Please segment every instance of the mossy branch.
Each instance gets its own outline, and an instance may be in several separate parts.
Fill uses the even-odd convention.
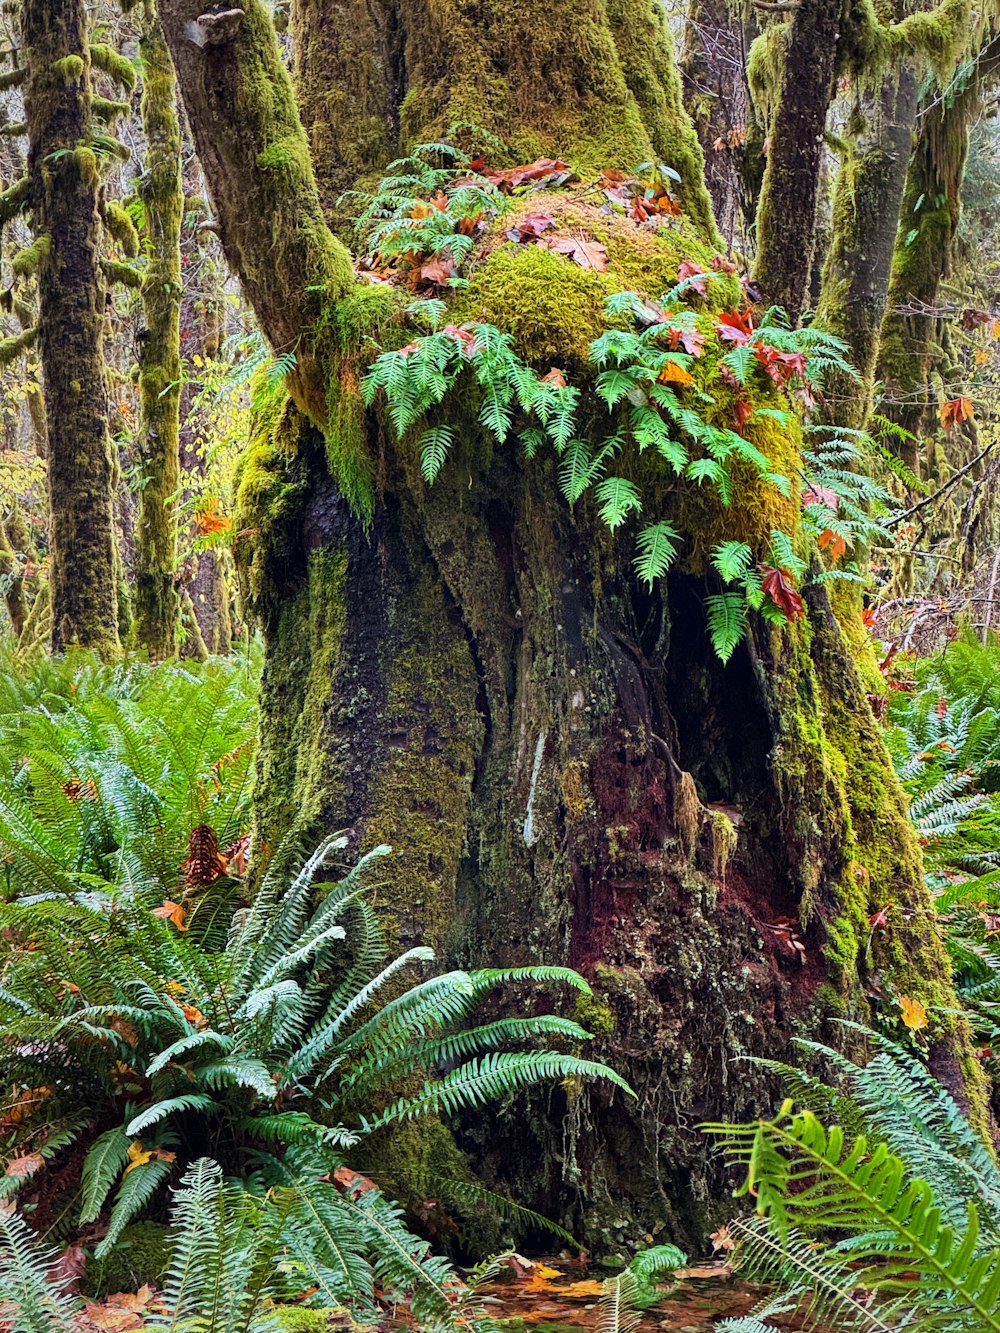
[[[128,59],[109,45],[100,43],[90,45],[90,57],[92,66],[102,71],[116,84],[130,92],[135,89],[137,81],[137,71]]]
[[[26,69],[22,68],[16,68],[0,74],[0,92],[11,90],[22,85],[26,78]]]
[[[121,285],[134,289],[138,289],[142,286],[144,275],[141,270],[128,263],[105,258],[100,261],[101,270],[109,283]]]
[[[139,236],[132,219],[123,205],[118,200],[107,200],[101,208],[101,216],[107,230],[126,257],[135,258],[139,253]]]
[[[27,124],[23,121],[17,122],[8,122],[0,127],[0,135],[11,137],[24,137],[27,133]]]
[[[11,261],[11,267],[15,276],[22,277],[30,277],[36,274],[42,263],[48,258],[51,248],[51,238],[44,233],[37,236],[31,244],[18,252]]]
[[[20,179],[0,194],[0,229],[20,213],[26,210],[30,193],[30,179],[26,176]]]
[[[33,325],[19,334],[0,340],[0,369],[8,366],[24,351],[34,345],[38,332],[38,325]]]
[[[270,18],[260,0],[247,0],[244,19],[232,40],[203,50],[188,35],[202,12],[203,0],[164,0],[161,18],[177,71],[179,87],[218,219],[226,256],[242,281],[244,290],[271,345],[279,352],[294,352],[296,362],[288,386],[297,405],[321,430],[327,427],[327,383],[337,349],[332,311],[355,284],[351,254],[330,232],[322,212],[307,139]]]
[[[112,124],[118,119],[128,114],[130,109],[130,103],[125,101],[117,101],[95,96],[92,101],[92,111],[97,118],[106,124]]]

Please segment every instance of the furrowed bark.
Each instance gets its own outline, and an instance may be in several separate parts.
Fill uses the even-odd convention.
[[[142,290],[145,330],[140,356],[139,381],[142,412],[139,451],[143,471],[136,523],[136,580],[134,610],[134,631],[137,643],[156,660],[174,655],[180,604],[175,581],[176,529],[173,507],[180,480],[179,447],[181,266],[180,233],[183,205],[181,170],[181,137],[172,60],[157,19],[150,19],[139,45],[143,64],[142,121],[147,144],[141,194],[145,209],[145,232],[152,244]]]
[[[834,197],[832,237],[823,272],[823,285],[816,319],[848,345],[847,358],[859,377],[837,376],[826,395],[833,417],[841,425],[863,429],[868,418],[895,241],[912,147],[919,92],[918,72],[908,60],[889,72],[878,91],[866,97],[844,151]]]
[[[757,253],[752,274],[767,302],[781,306],[794,324],[805,307],[815,244],[817,194],[827,113],[834,94],[843,0],[805,0],[796,7],[784,37],[774,106],[768,119],[768,152],[757,219]]]
[[[98,161],[87,142],[91,129],[91,90],[85,7],[81,0],[49,0],[24,7],[23,38],[27,74],[24,93],[29,132],[29,167],[40,307],[39,347],[43,369],[48,438],[52,620],[52,645],[57,651],[78,644],[107,654],[119,649],[112,504],[113,476],[102,346],[104,288],[98,261]]]

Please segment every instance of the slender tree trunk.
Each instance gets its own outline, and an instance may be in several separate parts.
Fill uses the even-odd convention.
[[[104,290],[98,260],[99,163],[87,140],[91,130],[91,85],[85,7],[81,0],[47,0],[24,7],[23,32],[26,65],[25,104],[29,130],[29,164],[40,301],[40,344],[48,430],[52,629],[52,645],[57,651],[76,643],[106,653],[118,650],[117,590],[112,502],[113,477],[102,347]]]
[[[795,8],[785,33],[774,105],[768,120],[768,152],[757,219],[757,252],[753,274],[766,302],[782,306],[794,324],[805,306],[814,253],[818,186],[827,115],[834,93],[843,0],[805,0]],[[779,45],[771,36],[772,52]]]
[[[828,394],[833,416],[842,425],[863,429],[868,417],[897,230],[911,154],[919,92],[918,74],[909,61],[903,61],[873,93],[866,94],[849,138],[841,165],[834,199],[832,237],[824,268],[817,320],[847,342],[849,360],[859,376],[858,381],[839,375]]]
[[[699,138],[705,160],[706,178],[719,228],[728,249],[738,240],[744,253],[750,253],[750,234],[755,220],[764,164],[763,137],[747,84],[746,67],[748,50],[757,34],[752,18],[734,12],[727,0],[693,0],[688,15],[681,70],[685,104]]]
[[[960,191],[968,149],[968,135],[981,104],[981,90],[1000,66],[1000,40],[987,41],[965,86],[945,97],[936,88],[918,114],[916,143],[909,164],[891,271],[887,310],[882,327],[878,376],[886,385],[885,413],[912,438],[895,446],[912,471],[919,472],[918,440],[936,410],[937,392],[933,385],[933,369],[943,358],[941,343],[948,321],[936,309],[940,285],[951,269],[953,244],[961,209]]]
[[[175,653],[179,606],[175,577],[176,527],[173,508],[180,481],[179,447],[181,266],[180,233],[183,205],[180,129],[171,56],[157,19],[149,20],[140,44],[143,65],[142,118],[147,145],[141,193],[145,209],[145,229],[151,245],[142,291],[146,327],[140,357],[141,426],[139,443],[142,477],[136,525],[136,578],[134,618],[136,641],[154,658],[166,658]]]
[[[600,1249],[638,1237],[636,1226],[703,1244],[703,1225],[725,1184],[695,1125],[701,1119],[757,1115],[774,1093],[766,1075],[734,1060],[752,1054],[788,1058],[794,1035],[844,1036],[829,1018],[864,1015],[869,946],[883,986],[950,1008],[955,1003],[923,880],[918,846],[850,645],[820,583],[807,589],[805,619],[782,633],[761,622],[724,668],[704,636],[712,538],[732,522],[759,549],[774,525],[795,533],[800,501],[742,488],[728,510],[693,486],[664,494],[664,515],[683,526],[689,545],[674,571],[650,590],[634,576],[631,552],[603,532],[588,502],[569,510],[558,492],[554,463],[525,461],[516,447],[487,449],[473,409],[455,406],[456,449],[432,488],[423,483],[415,450],[362,410],[356,387],[372,338],[402,339],[394,291],[353,285],[347,253],[326,230],[297,110],[263,9],[252,0],[228,39],[199,46],[188,38],[198,0],[166,0],[163,18],[226,247],[274,347],[297,349],[289,401],[258,421],[239,475],[242,580],[266,640],[257,816],[267,841],[348,826],[359,849],[392,844],[378,902],[401,944],[424,939],[459,961],[568,961],[585,971],[595,990],[577,1012],[639,1094],[633,1105],[596,1088],[549,1093],[487,1132],[470,1124],[467,1138],[485,1175],[584,1227]],[[590,152],[603,89],[624,132],[602,145],[599,166],[628,167],[643,134],[669,164],[700,159],[657,16],[642,5],[570,13],[530,0],[496,22],[492,9],[397,10],[407,83],[390,91],[410,135],[422,137],[459,113],[489,127],[502,100],[523,150]],[[585,378],[587,340],[603,329],[607,283],[655,297],[669,287],[686,256],[708,265],[717,239],[703,179],[685,181],[689,210],[675,227],[618,234],[604,213],[574,224],[619,245],[606,274],[583,273],[559,258],[539,278],[537,247],[486,246],[448,315],[506,328],[539,371],[562,366]],[[981,1079],[962,1023],[944,1016],[933,1049],[984,1125]],[[343,479],[366,462],[378,470],[380,493],[368,528],[345,501]],[[771,419],[753,437],[794,472],[799,442]],[[903,909],[893,934],[872,940],[868,916],[890,900]],[[396,1173],[402,1149],[390,1142],[379,1170]],[[803,953],[784,939],[780,921],[796,920]],[[251,227],[245,199],[259,201]]]

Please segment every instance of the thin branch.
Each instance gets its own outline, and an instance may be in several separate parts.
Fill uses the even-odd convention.
[[[992,441],[975,457],[955,473],[936,491],[901,513],[887,520],[885,526],[894,526],[928,506],[947,492],[951,487],[989,454],[996,447],[997,441]]]

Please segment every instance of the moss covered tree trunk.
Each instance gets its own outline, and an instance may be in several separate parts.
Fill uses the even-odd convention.
[[[768,89],[767,156],[757,220],[757,251],[753,274],[767,301],[782,306],[795,323],[806,304],[815,246],[817,202],[827,114],[834,92],[844,7],[843,0],[806,0],[794,7],[788,23],[772,28],[758,48]]]
[[[863,429],[867,421],[890,280],[890,272],[911,152],[918,103],[919,83],[917,71],[909,61],[902,61],[876,90],[866,95],[854,113],[852,131],[845,146],[834,198],[832,236],[824,267],[822,293],[816,318],[845,341],[859,381],[838,377],[832,411],[840,425]]]
[[[706,555],[722,533],[762,549],[772,527],[798,534],[799,499],[747,478],[729,510],[694,485],[663,489],[663,514],[685,534],[685,553],[668,578],[649,588],[635,577],[631,549],[603,530],[589,501],[570,511],[558,492],[554,466],[490,444],[468,399],[449,408],[457,440],[439,479],[427,488],[411,441],[396,445],[378,417],[363,411],[357,385],[373,339],[403,345],[399,299],[389,288],[354,285],[348,252],[327,231],[303,129],[265,12],[252,0],[225,39],[197,44],[198,0],[167,0],[164,22],[227,251],[275,348],[297,353],[289,399],[262,415],[241,467],[239,491],[243,589],[266,638],[258,805],[265,838],[348,827],[358,850],[388,841],[396,851],[378,897],[402,945],[425,939],[461,962],[567,961],[585,971],[595,989],[578,1013],[639,1094],[634,1104],[599,1089],[557,1090],[485,1132],[469,1125],[465,1140],[487,1177],[581,1228],[603,1250],[650,1232],[704,1245],[704,1223],[726,1191],[697,1121],[763,1112],[775,1090],[742,1056],[789,1057],[794,1036],[843,1038],[831,1018],[869,1016],[867,990],[877,980],[889,1023],[900,993],[937,1004],[930,1057],[983,1126],[981,1082],[964,1029],[949,1012],[951,989],[905,804],[866,697],[875,677],[859,619],[837,620],[821,582],[807,587],[804,616],[784,631],[758,622],[724,667],[705,636],[705,595],[719,590]],[[685,217],[653,233],[566,196],[545,199],[574,230],[606,245],[609,269],[601,274],[539,247],[485,243],[448,316],[508,329],[527,362],[587,382],[589,342],[606,328],[605,297],[619,289],[654,298],[670,287],[685,257],[709,267],[717,238],[697,147],[658,13],[642,0],[567,10],[536,0],[516,7],[449,6],[447,17],[407,2],[393,10],[406,62],[387,95],[406,144],[466,117],[515,139],[519,154],[625,167],[654,154],[682,171]],[[797,432],[762,417],[749,438],[788,474],[800,466]],[[433,1151],[404,1149],[398,1141],[375,1167],[430,1189]],[[344,498],[366,469],[379,483],[369,529]],[[311,124],[311,139],[353,152],[345,99],[336,97],[338,135]],[[872,938],[868,916],[890,901],[903,908],[890,931]]]
[[[146,143],[145,166],[140,188],[145,211],[145,233],[150,243],[149,260],[142,287],[145,328],[141,347],[139,378],[142,417],[139,445],[142,473],[135,532],[136,582],[134,601],[134,630],[137,642],[154,658],[171,657],[176,647],[179,606],[176,578],[176,525],[173,508],[180,481],[179,444],[181,259],[180,236],[183,202],[181,167],[181,137],[172,60],[158,20],[150,17],[140,43],[143,73],[141,112]]]
[[[97,157],[89,144],[92,96],[85,7],[81,0],[42,0],[23,7],[23,39],[27,76],[24,93],[29,136],[30,205],[35,238],[30,259],[22,259],[22,271],[37,271],[39,294],[39,346],[43,372],[47,427],[53,648],[59,650],[76,644],[111,653],[118,648],[117,587],[112,499],[113,474],[103,356],[104,288],[98,260],[100,183]]]
[[[912,437],[896,446],[911,469],[919,474],[918,440],[934,414],[939,395],[935,379],[946,360],[947,320],[937,310],[939,287],[951,270],[953,245],[961,208],[960,192],[967,156],[969,131],[981,107],[982,90],[1000,68],[1000,39],[987,40],[973,61],[955,77],[955,85],[945,96],[935,89],[920,110],[917,121],[917,137],[909,164],[892,267],[887,310],[882,328],[878,375],[886,387],[886,413]]]

